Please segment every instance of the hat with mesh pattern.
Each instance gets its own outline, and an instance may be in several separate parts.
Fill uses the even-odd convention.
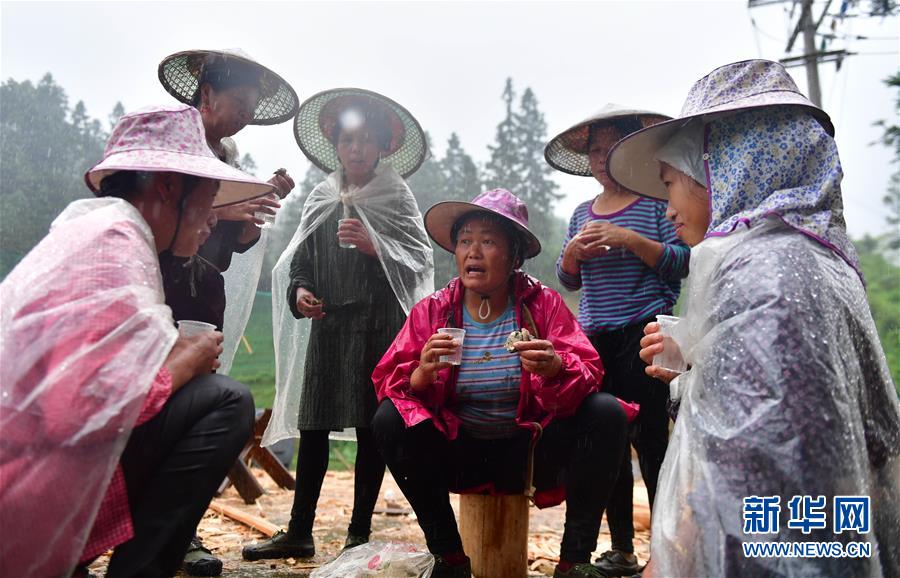
[[[672,118],[660,113],[644,110],[635,109],[615,104],[607,104],[598,111],[580,122],[561,132],[546,145],[544,152],[545,158],[550,165],[560,171],[579,176],[592,176],[588,152],[590,130],[592,126],[605,124],[630,117],[636,119],[640,124],[641,129]]]
[[[245,67],[249,66],[258,70],[259,78],[260,99],[249,124],[264,125],[278,124],[289,120],[297,111],[299,100],[295,91],[284,79],[271,70],[263,66],[239,49],[227,49],[223,50],[192,50],[180,52],[168,56],[159,64],[158,77],[166,91],[180,101],[194,105],[204,67],[213,67],[227,70],[228,66]]]
[[[329,173],[340,168],[333,133],[343,115],[352,110],[357,112],[361,121],[377,123],[388,130],[383,146],[384,152],[381,162],[389,164],[404,178],[414,173],[425,160],[428,150],[425,134],[417,120],[403,107],[391,99],[371,91],[355,88],[338,88],[321,92],[307,99],[300,107],[294,121],[295,138],[302,152],[316,166]]]

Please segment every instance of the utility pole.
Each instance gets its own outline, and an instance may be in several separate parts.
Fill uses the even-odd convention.
[[[802,16],[798,24],[802,28],[804,43],[804,53],[806,57],[806,61],[805,65],[807,77],[809,97],[812,102],[818,107],[822,107],[821,94],[821,90],[818,69],[818,55],[816,49],[815,37],[818,26],[813,20],[812,9],[813,0],[803,0],[803,9]],[[828,7],[823,11],[826,12]]]

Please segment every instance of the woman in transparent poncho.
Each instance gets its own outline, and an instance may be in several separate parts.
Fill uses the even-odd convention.
[[[370,424],[377,405],[370,374],[402,325],[413,304],[433,292],[433,256],[418,207],[404,179],[420,166],[427,152],[424,132],[409,112],[385,96],[358,89],[336,89],[317,94],[303,103],[295,120],[295,134],[301,150],[315,164],[331,174],[313,190],[305,202],[299,228],[273,271],[273,313],[277,367],[277,389],[273,416],[262,443],[269,444],[288,437],[300,437],[295,496],[288,530],[243,551],[245,560],[314,556],[312,533],[316,505],[328,463],[330,431],[356,427],[357,447],[354,506],[345,546],[368,542],[372,514],[386,467],[372,439]]]
[[[693,246],[684,315],[673,336],[690,369],[678,376],[652,364],[647,372],[670,384],[672,397],[681,401],[678,417],[660,477],[652,530],[653,561],[648,572],[658,576],[900,576],[900,553],[895,545],[900,525],[900,408],[867,303],[856,254],[845,231],[840,186],[842,173],[830,118],[804,98],[780,64],[759,60],[728,64],[694,84],[680,117],[621,140],[609,155],[612,178],[641,194],[669,200],[668,212],[681,239]],[[743,549],[748,542],[869,542],[872,557],[821,558],[748,556]],[[838,499],[842,496],[870,496],[870,528],[839,528]],[[656,323],[647,325],[641,355],[648,364],[664,347]],[[772,516],[764,514],[768,527],[759,524],[760,498],[771,498]],[[661,181],[647,178],[655,164]]]

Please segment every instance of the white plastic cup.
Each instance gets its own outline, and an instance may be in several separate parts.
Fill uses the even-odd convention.
[[[346,243],[342,241],[339,240],[339,245],[341,248],[350,249],[355,249],[357,245],[350,243]],[[344,222],[349,219],[343,218],[338,221],[339,226],[344,223]]]
[[[439,328],[438,333],[450,335],[453,339],[457,341],[459,345],[454,354],[450,355],[441,356],[439,362],[448,362],[454,365],[461,365],[462,357],[462,350],[465,334],[466,333],[464,329],[456,328]]]
[[[663,345],[663,352],[654,356],[652,364],[671,371],[682,373],[687,369],[687,365],[683,357],[680,349],[678,345],[672,337],[674,329],[680,321],[679,317],[664,315],[657,315],[656,320],[660,327],[660,332],[664,336]]]
[[[212,324],[194,320],[179,320],[177,323],[179,333],[186,337],[216,330],[216,326]]]
[[[257,227],[261,229],[266,229],[270,228],[274,225],[275,221],[276,215],[266,212],[258,211],[253,214],[255,218],[263,221],[263,224],[257,224]]]
[[[256,211],[253,216],[257,219],[264,221],[262,224],[258,224],[257,227],[261,229],[266,229],[270,228],[274,225],[275,221],[276,215],[263,211]],[[272,200],[278,201],[277,195],[271,195],[267,196]]]

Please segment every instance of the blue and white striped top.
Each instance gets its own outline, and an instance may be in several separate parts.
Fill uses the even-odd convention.
[[[680,294],[680,280],[688,274],[689,248],[675,236],[673,224],[665,217],[666,203],[645,197],[640,197],[623,209],[612,214],[600,215],[592,211],[593,199],[578,205],[571,219],[562,251],[588,220],[606,220],[616,225],[630,229],[649,239],[662,243],[665,249],[655,267],[649,267],[631,252],[623,248],[612,248],[606,255],[581,263],[580,275],[570,275],[561,270],[562,252],[557,262],[557,275],[564,287],[573,291],[582,289],[579,305],[578,320],[586,334],[594,335],[621,328],[657,314],[670,312]]]
[[[463,343],[462,359],[456,384],[457,404],[453,409],[467,434],[477,438],[486,439],[509,438],[519,431],[515,421],[520,395],[521,367],[519,354],[509,352],[505,346],[509,334],[516,329],[515,310],[511,303],[499,318],[488,324],[479,323],[472,319],[467,310],[463,306],[463,328],[466,332]]]

